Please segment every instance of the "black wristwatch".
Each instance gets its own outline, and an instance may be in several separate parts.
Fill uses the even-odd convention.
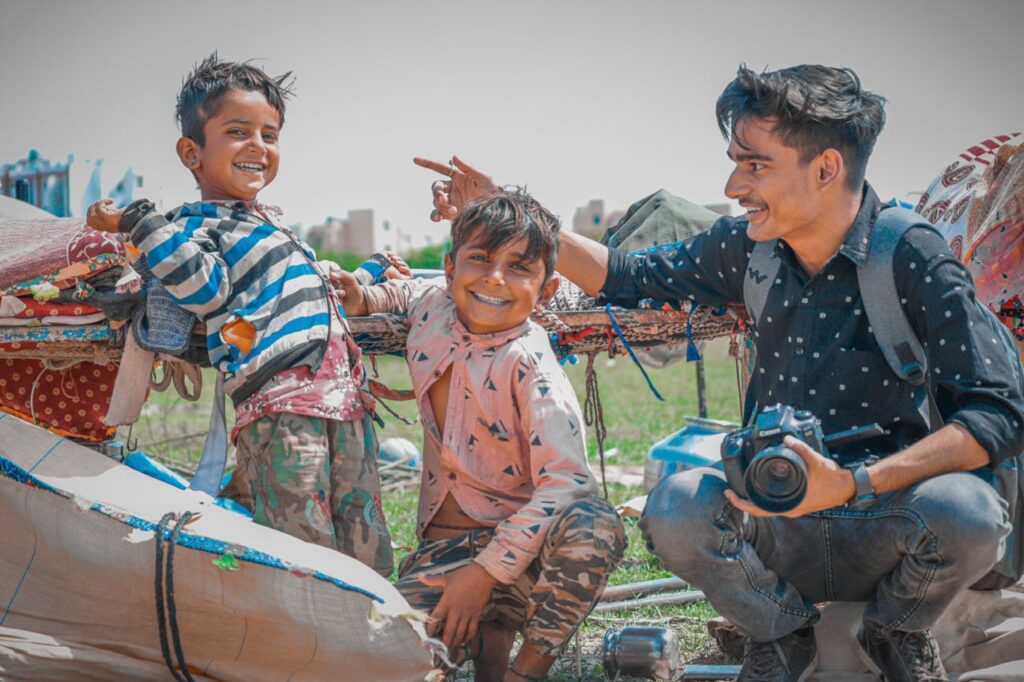
[[[875,500],[876,498],[876,492],[871,482],[867,466],[867,463],[862,462],[855,467],[852,471],[856,487],[854,495],[847,504],[850,506],[862,506]]]
[[[142,218],[155,209],[155,205],[147,199],[138,199],[127,205],[118,223],[118,231],[121,233],[130,233]]]

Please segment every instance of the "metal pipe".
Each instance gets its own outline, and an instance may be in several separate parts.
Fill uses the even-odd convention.
[[[738,675],[741,666],[733,665],[691,665],[684,666],[682,677],[683,680],[724,680],[735,679]]]
[[[685,589],[689,587],[688,583],[677,577],[651,580],[606,587],[600,601],[606,602],[637,598],[643,595]]]
[[[630,610],[647,606],[663,606],[687,604],[704,600],[706,597],[702,591],[687,591],[656,595],[643,598],[611,602],[601,602],[594,608],[594,612],[602,612]]]

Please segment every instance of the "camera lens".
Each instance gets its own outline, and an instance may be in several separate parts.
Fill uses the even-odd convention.
[[[794,474],[792,464],[787,461],[779,459],[773,459],[765,464],[768,473],[774,483],[786,484],[792,480]]]
[[[748,497],[761,508],[771,512],[785,512],[799,505],[806,493],[807,479],[806,466],[801,457],[791,450],[780,445],[767,447],[755,456],[747,470],[745,480]]]

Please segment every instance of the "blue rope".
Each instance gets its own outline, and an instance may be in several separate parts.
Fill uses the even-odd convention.
[[[35,558],[37,549],[37,537],[34,542],[32,555],[16,587],[12,596],[8,603],[2,618],[0,618],[0,626],[2,626],[5,621],[25,579],[26,578]]]
[[[687,316],[686,327],[687,349],[686,358],[688,362],[701,361],[701,356],[699,350],[693,340],[692,335],[692,325],[691,321],[692,317],[692,306],[689,314]]]
[[[622,331],[613,313],[611,304],[609,302],[606,306],[606,312],[610,320],[613,329],[631,358],[635,364],[640,370],[654,396],[660,401],[665,400],[656,388],[645,369],[638,359],[630,345],[624,336]]]
[[[58,437],[57,441],[49,448],[46,452],[28,471],[28,473],[32,473],[49,455],[59,444],[65,440],[63,437]]]

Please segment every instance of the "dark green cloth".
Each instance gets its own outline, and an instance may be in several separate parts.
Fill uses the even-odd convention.
[[[629,251],[635,251],[662,244],[674,243],[708,229],[721,215],[677,196],[664,189],[660,190],[632,204],[622,218],[603,235],[601,243],[613,248]]]

